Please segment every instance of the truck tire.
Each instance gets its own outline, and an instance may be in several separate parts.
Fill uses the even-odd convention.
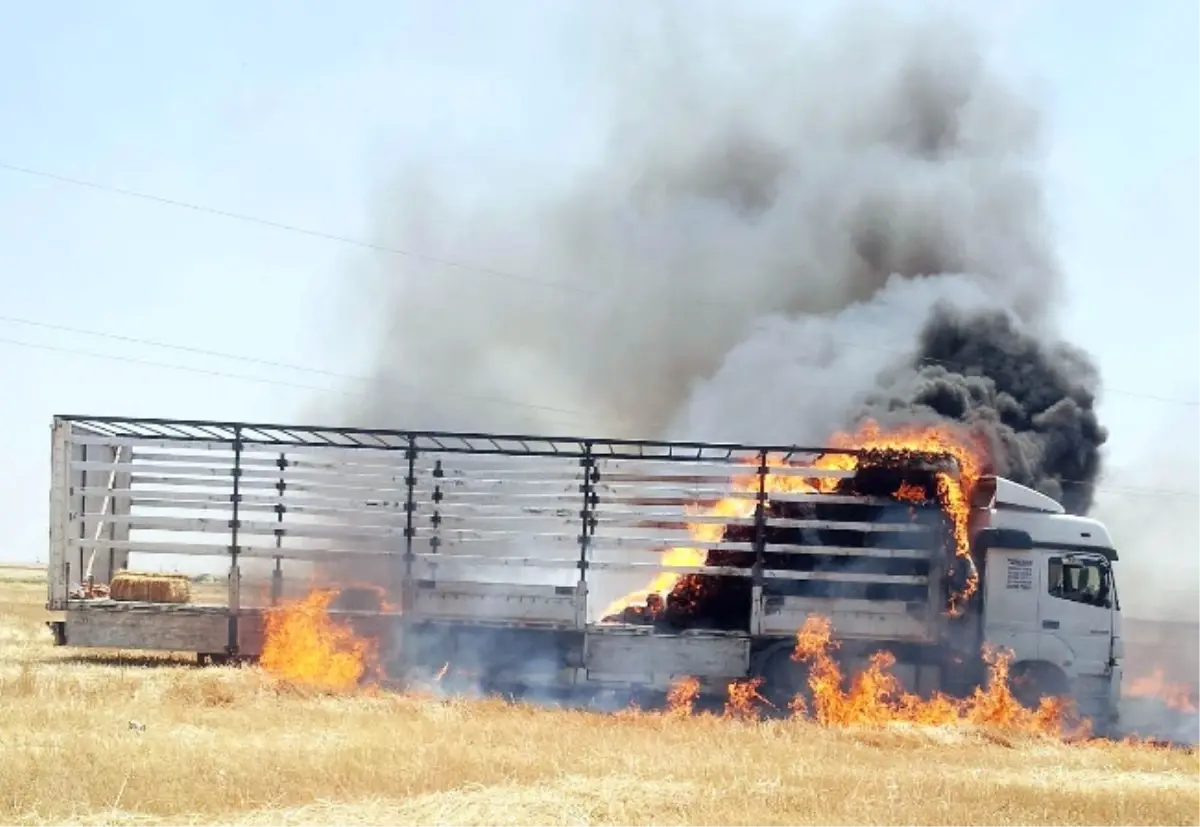
[[[771,705],[773,715],[784,717],[791,715],[790,707],[794,698],[800,696],[810,714],[812,710],[812,694],[808,683],[809,669],[806,663],[793,661],[791,657],[794,647],[790,644],[783,644],[763,651],[758,658],[755,674],[764,680],[758,691]]]
[[[1023,661],[1015,664],[1010,668],[1008,681],[1010,690],[1017,702],[1027,709],[1036,709],[1043,698],[1051,698],[1069,696],[1071,691],[1069,679],[1061,669],[1053,664],[1043,661]]]

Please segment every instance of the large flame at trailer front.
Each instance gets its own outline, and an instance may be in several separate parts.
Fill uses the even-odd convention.
[[[1020,731],[1058,735],[1068,728],[1069,704],[1059,699],[1043,698],[1036,709],[1030,710],[1021,705],[1012,694],[1008,679],[1009,655],[986,649],[983,656],[989,667],[988,682],[963,700],[936,693],[928,700],[906,692],[891,670],[895,657],[885,651],[876,652],[870,659],[868,667],[856,675],[846,689],[843,675],[831,652],[835,647],[828,618],[809,617],[798,633],[793,659],[808,664],[812,709],[804,710],[820,724],[830,725],[879,724],[903,722],[926,725],[970,724]],[[1086,724],[1075,724],[1078,734],[1086,730]]]
[[[854,433],[838,432],[829,441],[830,448],[872,453],[882,458],[892,456],[898,464],[917,456],[942,456],[954,458],[958,466],[958,474],[938,470],[935,475],[938,504],[951,521],[955,556],[962,558],[970,557],[969,505],[971,492],[988,464],[986,448],[957,426],[915,426],[886,429],[869,419]],[[601,615],[605,618],[618,615],[628,609],[646,604],[649,599],[684,589],[695,581],[695,576],[668,569],[662,572],[645,588],[626,595],[613,602]],[[836,477],[812,477],[768,472],[764,478],[765,492],[834,493],[842,480]],[[731,496],[720,500],[710,508],[690,507],[687,514],[711,517],[746,518],[753,516],[756,505],[752,496]],[[708,554],[706,548],[671,548],[663,553],[661,564],[665,567],[705,566]],[[853,471],[859,468],[860,456],[855,454],[829,453],[819,456],[810,467],[823,470]],[[722,540],[726,525],[719,522],[689,523],[689,532],[697,542],[714,543]],[[951,615],[960,614],[965,602],[978,588],[977,576],[972,568],[963,588],[950,596],[948,610]],[[731,479],[732,489],[742,495],[756,493],[759,483],[758,474],[737,474]],[[924,495],[907,485],[902,485],[892,495],[895,499],[911,501]],[[783,467],[783,461],[773,457],[768,459],[769,467]]]
[[[808,693],[798,693],[789,704],[792,715],[829,727],[872,726],[904,723],[925,726],[974,726],[1005,731],[1078,738],[1090,734],[1090,722],[1075,716],[1070,701],[1045,697],[1035,710],[1022,706],[1012,694],[1008,680],[1009,654],[985,650],[989,671],[986,686],[977,688],[971,696],[960,699],[937,693],[926,699],[905,691],[898,678],[891,671],[895,658],[885,650],[873,654],[866,668],[848,681],[831,652],[837,647],[828,618],[812,615],[798,631],[792,659],[808,665]],[[758,679],[731,683],[723,718],[757,718],[767,701],[757,694]],[[685,676],[674,683],[667,695],[668,715],[683,716],[691,715],[700,689],[697,679]]]
[[[274,676],[290,682],[332,691],[346,690],[356,686],[369,672],[375,660],[375,645],[373,641],[359,636],[347,625],[335,621],[329,614],[328,608],[338,594],[336,589],[317,589],[303,599],[266,610],[264,620],[264,641],[259,663],[264,669]]]

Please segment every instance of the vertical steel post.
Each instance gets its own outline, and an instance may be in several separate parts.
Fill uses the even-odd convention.
[[[764,555],[766,540],[767,507],[766,484],[766,477],[768,473],[768,451],[762,450],[759,455],[758,482],[755,513],[755,535],[754,546],[755,552],[754,575],[754,583],[759,586],[762,582],[762,573],[764,566]]]
[[[234,457],[232,472],[232,480],[230,532],[230,568],[228,582],[228,630],[227,653],[232,657],[238,655],[239,645],[240,577],[239,559],[240,553],[239,539],[241,490],[240,486],[242,450],[242,426],[235,426],[233,443]]]
[[[443,520],[440,508],[445,496],[441,481],[444,477],[443,459],[435,459],[431,475],[435,481],[431,499],[433,503],[430,521],[432,527],[429,541],[430,555],[429,561],[430,567],[430,580],[436,580],[438,573],[438,565],[437,556],[442,542],[440,534],[440,526]]]
[[[107,497],[109,517],[116,516],[118,513],[117,496],[114,490],[120,487],[119,483],[120,475],[115,467],[109,477]],[[115,521],[110,519],[107,526],[109,543],[107,572],[110,585],[116,572],[115,557],[115,550],[112,544],[115,539]],[[118,467],[122,461],[123,447],[117,446],[114,450],[113,464]],[[132,464],[132,448],[130,459]],[[95,539],[99,539],[99,531]]]
[[[758,482],[755,511],[754,561],[751,580],[751,634],[761,634],[764,575],[767,520],[767,501],[766,478],[768,471],[768,452],[762,449],[759,453]]]
[[[70,530],[75,516],[73,507],[74,487],[71,482],[72,426],[56,416],[52,426],[51,453],[52,461],[49,505],[50,509],[47,609],[54,611],[65,610],[70,596],[71,571],[70,558]]]
[[[579,577],[577,589],[582,599],[580,615],[577,619],[577,625],[582,629],[586,624],[588,589],[587,574],[589,566],[589,553],[597,522],[594,510],[598,504],[598,495],[594,486],[599,480],[599,470],[596,466],[592,443],[584,443],[584,453],[579,463],[583,471],[583,481],[579,489],[583,496],[582,506],[579,513],[580,521],[580,532],[578,539],[580,550],[578,563]]]
[[[286,509],[283,499],[286,488],[285,470],[289,464],[285,453],[281,452],[278,457],[276,463],[279,469],[279,477],[275,485],[278,496],[275,506],[277,517],[277,527],[275,531],[275,546],[277,550],[281,549],[284,531],[282,526]],[[282,553],[275,555],[271,584],[271,605],[276,606],[282,597],[283,588]]]
[[[413,547],[415,536],[415,530],[414,526],[416,505],[415,496],[415,486],[416,482],[415,465],[417,454],[415,438],[411,434],[408,438],[408,446],[406,450],[407,470],[405,481],[406,499],[404,507],[405,513],[405,527],[404,531],[405,547],[403,558],[403,576],[401,585],[401,594],[406,596],[407,585],[411,582],[414,558]],[[396,568],[393,564],[392,579],[393,594],[396,588]],[[404,603],[402,598],[402,608]]]
[[[88,503],[88,496],[86,492],[88,477],[88,472],[85,466],[80,472],[80,539],[86,541],[88,537],[87,525]],[[81,544],[79,554],[81,585],[87,598],[92,596],[92,580],[89,576],[85,581],[88,570],[84,559],[90,550]],[[86,463],[88,459],[88,445],[85,443],[80,446],[81,454],[81,462]],[[95,547],[93,546],[90,553],[95,554]]]

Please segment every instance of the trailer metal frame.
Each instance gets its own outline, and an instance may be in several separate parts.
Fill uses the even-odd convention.
[[[909,583],[927,587],[923,606],[840,600],[841,635],[929,642],[937,635],[942,569],[935,564],[924,577],[769,569],[763,555],[816,553],[876,557],[917,557],[911,548],[881,546],[846,548],[770,543],[768,528],[805,521],[772,519],[768,499],[837,501],[837,495],[767,491],[767,474],[843,478],[852,472],[812,466],[818,457],[864,452],[822,447],[364,428],[180,419],[61,415],[53,418],[48,610],[67,612],[65,639],[74,644],[177,648],[178,642],[230,656],[254,653],[261,638],[261,608],[245,606],[241,571],[247,560],[273,560],[271,603],[280,599],[284,560],[370,569],[399,601],[401,614],[414,622],[479,623],[599,634],[589,619],[589,577],[593,572],[717,574],[750,578],[755,609],[750,636],[778,636],[795,630],[795,618],[815,610],[812,599],[787,611],[788,599],[763,597],[764,584],[782,579]],[[105,582],[128,564],[130,554],[181,554],[225,557],[228,561],[227,606],[155,606],[71,598],[72,583]],[[734,548],[755,555],[749,569],[695,565],[666,566],[659,560],[605,559],[604,551],[660,554],[666,548]],[[461,579],[462,567],[509,571],[574,573],[575,583],[535,584]],[[688,528],[704,521],[753,526],[752,542],[699,541]],[[907,519],[886,523],[796,525],[809,528],[892,533],[933,530]],[[688,506],[730,497],[745,499],[744,517],[710,517],[688,513]],[[569,555],[499,554],[495,550],[511,546],[575,547]],[[140,618],[181,619],[179,630],[148,635]],[[733,476],[758,479],[754,485],[730,488]],[[931,455],[922,461],[941,468],[950,458]],[[591,637],[594,647],[611,647],[611,641]],[[443,577],[445,569],[460,570],[459,580]],[[166,539],[141,539],[152,532]]]

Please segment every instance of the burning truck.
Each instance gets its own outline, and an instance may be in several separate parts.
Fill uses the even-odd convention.
[[[1100,731],[1115,724],[1122,652],[1113,567],[1117,555],[1104,527],[1094,520],[1070,515],[1051,497],[986,473],[986,448],[965,436],[931,429],[910,429],[887,433],[869,425],[853,437],[841,434],[837,444],[866,446],[852,452],[821,454],[810,467],[784,462],[735,479],[735,488],[754,495],[752,500],[721,499],[704,510],[717,521],[689,526],[695,536],[718,542],[689,556],[703,560],[707,572],[662,577],[647,591],[616,602],[604,622],[649,627],[668,633],[700,628],[750,636],[763,642],[751,652],[749,673],[763,682],[765,699],[778,708],[810,693],[812,663],[796,656],[794,640],[773,636],[817,616],[830,619],[844,671],[860,675],[885,651],[905,690],[925,698],[943,693],[962,698],[981,688],[993,672],[988,654],[1000,647],[1013,654],[1008,678],[1017,701],[1034,708],[1044,699],[1070,697]]]
[[[51,624],[60,645],[191,651],[208,658],[259,657],[284,671],[329,672],[329,652],[337,652],[336,680],[354,682],[369,668],[396,680],[454,669],[484,689],[526,693],[665,692],[686,678],[701,696],[722,694],[750,680],[774,706],[784,709],[813,688],[816,660],[797,657],[797,631],[825,623],[841,675],[869,672],[886,652],[899,690],[917,697],[970,696],[988,681],[991,649],[1011,652],[1007,676],[1018,699],[1031,708],[1047,697],[1068,696],[1100,730],[1114,720],[1123,656],[1112,541],[1100,521],[1069,514],[1051,498],[990,473],[986,448],[954,429],[921,426],[887,431],[872,423],[817,447],[406,431],[253,423],[62,416],[53,425],[48,609],[61,614]],[[125,600],[101,588],[147,554],[220,557],[229,572],[223,596]],[[613,602],[594,600],[607,583],[639,577],[650,585]],[[243,579],[247,561],[272,565],[269,589]],[[284,601],[288,583],[309,598],[288,608]]]

